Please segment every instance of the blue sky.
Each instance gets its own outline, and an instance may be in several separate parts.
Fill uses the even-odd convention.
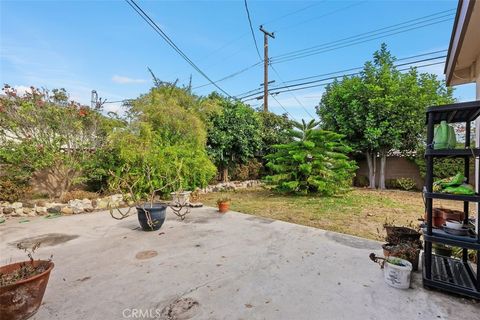
[[[88,104],[92,88],[97,90],[100,96],[112,101],[135,97],[148,91],[152,83],[147,67],[151,68],[159,79],[170,81],[177,79],[186,85],[191,74],[193,88],[208,82],[176,53],[123,1],[5,1],[1,0],[1,22],[0,81],[21,88],[31,85],[50,88],[65,87],[74,99]],[[249,9],[260,50],[263,50],[263,37],[257,27],[263,23],[268,31],[276,31],[276,38],[270,40],[269,52],[272,59],[281,54],[348,37],[447,10],[456,8],[457,1],[248,1]],[[249,66],[259,61],[250,31],[243,1],[151,1],[137,0],[138,4],[154,19],[169,36],[210,78],[216,80]],[[440,50],[448,47],[453,21],[453,11],[450,20],[422,28],[274,65],[283,81],[361,66],[384,41],[393,54],[399,58]],[[278,94],[277,99],[295,119],[309,118],[323,91],[323,86],[290,93]],[[217,83],[226,91],[233,96],[258,87],[263,81],[263,66],[257,66],[233,78]],[[472,100],[476,97],[473,85],[458,86],[455,95],[461,101]],[[443,80],[443,64],[419,69],[438,74]],[[274,99],[270,99],[270,110],[277,113],[284,112]],[[212,85],[193,90],[201,96],[214,90]],[[108,111],[122,111],[119,103],[105,105]],[[271,69],[270,78],[280,85],[281,79]],[[260,105],[260,101],[250,101],[254,107]]]

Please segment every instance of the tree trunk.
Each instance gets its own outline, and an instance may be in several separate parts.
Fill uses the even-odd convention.
[[[375,153],[373,152],[367,151],[366,154],[368,168],[369,174],[368,172],[369,180],[369,188],[374,189],[376,188],[376,182],[375,184],[376,178],[376,160]]]
[[[229,181],[228,176],[228,167],[224,167],[223,169],[222,176],[222,182],[227,182]]]
[[[387,158],[386,152],[382,152],[381,154],[380,165],[380,174],[379,185],[379,189],[384,190],[386,189],[385,184],[385,176],[386,160],[386,156]]]

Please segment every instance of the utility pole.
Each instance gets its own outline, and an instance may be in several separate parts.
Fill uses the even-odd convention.
[[[263,25],[260,26],[260,31],[264,33],[264,83],[263,81],[264,89],[264,106],[263,108],[264,112],[268,112],[268,67],[269,63],[268,52],[268,37],[275,38],[274,34],[275,33],[266,31],[263,27]]]

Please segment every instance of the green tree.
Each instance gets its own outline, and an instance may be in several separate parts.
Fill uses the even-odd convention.
[[[137,197],[147,197],[152,189],[158,189],[162,188],[165,193],[180,189],[192,189],[206,186],[215,174],[216,169],[206,153],[206,129],[196,110],[198,99],[190,94],[188,88],[180,88],[168,83],[160,82],[149,92],[130,102],[127,113],[129,117],[128,126],[113,133],[110,138],[111,145],[117,153],[121,163],[116,169],[115,174],[110,181],[112,188],[122,187],[124,184],[132,186]]]
[[[207,148],[208,152],[221,172],[223,181],[228,181],[228,172],[229,168],[237,164],[245,163],[257,155],[261,148],[261,122],[257,113],[250,107],[238,101],[232,101],[224,98],[218,101],[222,111],[210,114],[207,127],[208,131]]]
[[[266,156],[268,161],[267,165],[275,174],[266,177],[266,180],[275,185],[277,190],[301,194],[318,193],[325,195],[331,195],[347,189],[351,184],[354,172],[356,168],[354,161],[349,160],[347,153],[352,150],[342,142],[342,135],[329,131],[321,130],[317,128],[318,123],[313,120],[307,123],[303,119],[301,123],[294,122],[295,130],[291,131],[292,142],[285,144],[275,145],[275,152]]]
[[[423,140],[424,134],[424,120],[426,107],[433,105],[452,102],[452,90],[445,87],[444,83],[438,80],[435,75],[424,73],[420,74],[414,67],[406,73],[399,72],[394,65],[395,59],[387,49],[386,45],[382,44],[381,48],[373,54],[373,60],[366,63],[360,76],[346,77],[328,86],[317,108],[317,112],[322,120],[323,128],[344,134],[354,150],[365,155],[369,169],[370,188],[375,188],[377,155],[380,157],[380,170],[379,189],[385,189],[386,156],[393,150],[404,152],[414,151]]]
[[[258,114],[260,118],[262,124],[261,129],[261,138],[262,142],[261,151],[261,157],[271,153],[273,150],[273,146],[279,144],[285,144],[291,141],[291,137],[290,132],[293,128],[293,123],[286,114],[279,115],[269,112],[265,112],[262,110],[258,110]]]

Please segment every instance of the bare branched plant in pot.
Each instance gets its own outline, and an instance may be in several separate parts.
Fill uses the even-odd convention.
[[[6,265],[0,267],[0,318],[3,319],[15,320],[26,319],[36,313],[40,306],[49,280],[50,273],[54,266],[51,256],[48,260],[35,260],[33,256],[35,251],[41,244],[37,243],[30,248],[20,243],[16,247],[26,252],[29,260]]]
[[[109,206],[110,215],[115,219],[120,220],[124,219],[136,213],[141,227],[145,231],[154,231],[160,229],[166,218],[166,211],[169,206],[168,202],[164,201],[159,198],[166,190],[173,188],[179,184],[180,178],[177,172],[177,177],[167,182],[167,177],[160,176],[153,179],[151,166],[144,166],[144,175],[137,177],[134,180],[125,178],[126,174],[118,175],[113,172],[109,172],[115,179],[115,189],[121,192],[128,205],[128,208],[113,208]],[[172,207],[173,213],[183,220],[190,211],[187,203],[174,207]],[[148,193],[143,189],[136,188],[140,182],[147,185],[147,189]],[[123,173],[128,172],[129,168],[125,167],[122,169]]]

